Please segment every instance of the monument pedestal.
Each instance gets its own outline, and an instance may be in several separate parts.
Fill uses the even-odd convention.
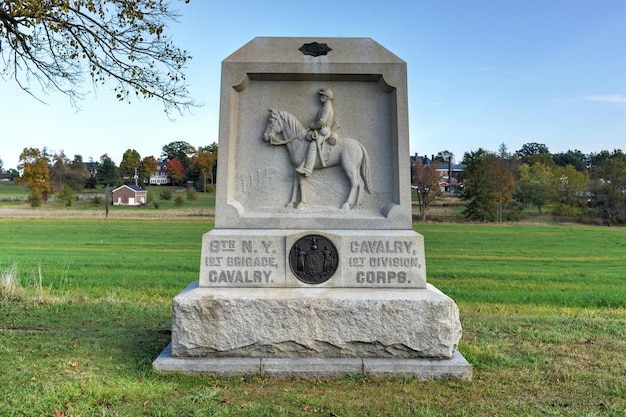
[[[306,288],[260,288],[243,291],[230,288],[201,288],[194,282],[174,298],[173,305],[172,343],[154,363],[156,370],[226,375],[259,373],[270,376],[337,376],[350,374],[414,376],[423,379],[446,377],[471,379],[471,367],[456,350],[461,331],[457,306],[451,299],[429,284],[427,289],[412,289]]]

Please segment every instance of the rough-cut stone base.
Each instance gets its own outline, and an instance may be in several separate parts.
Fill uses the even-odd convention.
[[[430,285],[425,289],[404,290],[394,289],[332,289],[314,288],[260,289],[200,288],[195,281],[173,299],[172,356],[183,358],[199,357],[212,358],[381,358],[400,359],[433,358],[449,359],[453,356],[462,333],[458,309],[454,301]]]
[[[211,374],[229,377],[241,375],[256,374],[272,377],[283,377],[294,376],[311,378],[328,377],[338,377],[346,375],[359,375],[385,377],[396,376],[414,377],[424,381],[445,378],[464,380],[472,380],[472,367],[459,352],[455,351],[451,359],[385,359],[367,358],[363,359],[355,358],[286,358],[175,358],[171,356],[171,345],[169,345],[153,363],[154,369],[160,372],[178,372],[188,374]]]

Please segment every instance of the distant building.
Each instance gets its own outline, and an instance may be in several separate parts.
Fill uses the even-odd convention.
[[[439,185],[442,191],[453,191],[456,187],[460,185],[458,178],[461,173],[467,166],[463,164],[457,164],[441,163],[435,160],[434,155],[430,159],[426,157],[417,155],[411,156],[411,176],[412,182],[415,175],[415,171],[416,161],[419,160],[423,166],[429,166],[434,164],[436,171],[440,173],[441,179]]]
[[[147,191],[141,187],[136,185],[122,185],[112,191],[113,197],[113,205],[126,205],[135,206],[147,203]]]
[[[151,172],[151,175],[148,181],[149,185],[166,185],[171,184],[171,178],[169,172],[166,167],[166,162],[160,160],[158,163],[157,169]]]

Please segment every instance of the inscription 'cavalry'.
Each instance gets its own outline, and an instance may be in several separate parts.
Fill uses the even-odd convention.
[[[352,253],[404,253],[411,254],[413,251],[413,242],[408,240],[396,240],[392,241],[388,240],[363,240],[361,241],[352,241],[350,245],[350,249]]]

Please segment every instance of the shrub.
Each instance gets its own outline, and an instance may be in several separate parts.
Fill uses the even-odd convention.
[[[185,205],[185,200],[181,195],[177,196],[175,200],[175,204],[177,207],[181,207]]]
[[[91,200],[91,204],[94,206],[99,206],[103,205],[104,201],[103,197],[99,195],[94,195]]]
[[[28,197],[28,202],[30,203],[31,207],[41,207],[42,197],[41,193],[37,191],[33,191]]]
[[[57,199],[65,203],[66,206],[71,206],[75,196],[74,192],[70,186],[66,184],[63,187],[57,194]]]
[[[172,196],[172,192],[170,188],[162,190],[159,196],[161,200],[171,200]]]
[[[198,196],[196,190],[194,189],[188,189],[186,192],[186,196],[187,200],[192,201],[193,201],[197,200]]]
[[[574,217],[578,215],[580,211],[579,208],[570,204],[560,203],[556,205],[555,206],[552,213],[556,215],[567,217]]]

